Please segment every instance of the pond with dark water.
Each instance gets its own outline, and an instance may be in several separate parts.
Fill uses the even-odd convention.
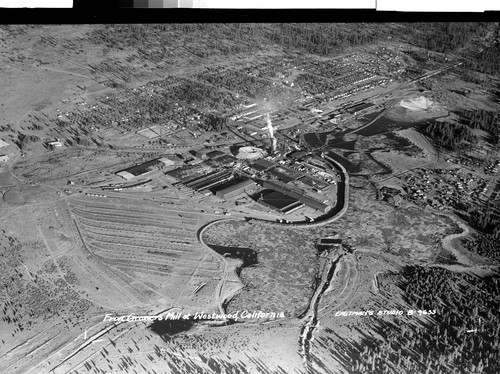
[[[412,127],[414,124],[406,124],[386,118],[387,117],[382,117],[367,127],[355,133],[359,135],[366,137],[387,133],[396,130],[404,128]]]
[[[344,141],[343,139],[336,138],[334,139],[330,139],[327,144],[329,148],[334,148],[346,150],[354,151],[357,140],[348,141]]]
[[[151,331],[159,335],[165,341],[169,341],[173,337],[178,334],[186,332],[193,328],[196,323],[201,323],[209,321],[205,319],[196,319],[192,318],[186,319],[182,318],[180,319],[170,319],[154,320],[148,327]],[[214,326],[225,326],[237,323],[236,321],[232,320],[217,320],[221,322]]]
[[[149,329],[163,338],[168,340],[171,337],[177,334],[188,331],[192,328],[197,321],[191,319],[183,320],[185,319],[173,320],[168,319],[166,320],[154,320],[150,326],[148,326]]]
[[[213,245],[209,245],[209,247],[219,254],[231,258],[238,259],[242,261],[242,265],[235,270],[239,277],[242,268],[257,264],[259,263],[257,257],[258,253],[250,248],[240,247],[230,247]]]
[[[326,143],[328,135],[333,135],[336,137],[327,141],[330,147],[354,150],[354,145],[355,141],[349,142],[342,140],[342,136],[349,133],[353,133],[353,132],[366,137],[380,134],[400,128],[406,128],[414,126],[414,124],[403,123],[389,119],[384,116],[367,127],[359,131],[357,131],[350,129],[340,131],[336,129],[329,131],[317,133],[310,133],[304,134],[304,139],[311,147],[321,147]],[[367,114],[360,118],[360,122],[364,123],[368,123],[374,120],[380,113],[380,111]],[[338,143],[345,143],[343,144],[336,144]]]

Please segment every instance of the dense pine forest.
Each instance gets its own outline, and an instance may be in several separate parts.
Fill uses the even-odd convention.
[[[493,145],[497,144],[500,139],[500,131],[498,126],[498,122],[500,118],[500,111],[490,111],[479,109],[477,110],[470,110],[459,112],[460,118],[459,123],[451,122],[443,122],[435,121],[424,126],[421,130],[422,133],[433,141],[437,146],[448,150],[457,151],[462,151],[470,148],[472,143],[474,143],[477,139],[472,130],[477,129],[485,131],[488,134],[486,140]]]
[[[457,151],[466,149],[469,145],[465,142],[474,142],[475,137],[471,130],[466,126],[459,124],[448,122],[439,122],[435,121],[425,126],[422,132],[426,136],[433,140],[437,146],[450,150]]]
[[[490,137],[489,139],[490,143],[496,144],[500,140],[498,123],[500,119],[500,111],[489,111],[480,109],[478,110],[469,110],[462,113],[463,122],[470,128],[483,130],[489,133]]]
[[[500,373],[500,317],[497,312],[500,307],[500,278],[496,275],[482,278],[469,274],[452,272],[444,269],[409,266],[397,274],[388,274],[381,278],[381,286],[396,282],[404,293],[405,300],[416,313],[390,323],[379,320],[374,322],[379,325],[378,333],[383,337],[383,341],[371,338],[363,340],[356,351],[346,352],[352,359],[352,367],[348,371],[355,374],[402,373],[448,374],[492,373]],[[425,311],[429,314],[419,315],[418,310]]]
[[[479,234],[475,233],[470,237],[462,241],[462,245],[468,250],[472,252],[485,257],[497,263],[500,263],[500,231],[497,226],[497,229],[491,234]]]
[[[469,213],[469,224],[478,231],[471,236],[462,240],[462,245],[468,250],[472,252],[485,257],[497,263],[500,263],[500,204],[490,204],[485,207],[474,207]]]
[[[437,52],[449,53],[462,48],[475,39],[484,38],[494,25],[490,23],[443,22],[439,23],[407,23],[389,24],[385,23],[313,24],[300,23],[296,24],[196,24],[128,25],[107,25],[92,31],[90,39],[97,43],[105,43],[111,48],[136,47],[146,49],[148,43],[155,42],[166,47],[177,43],[181,39],[196,46],[197,53],[219,53],[225,55],[244,52],[250,52],[268,45],[276,45],[287,51],[297,50],[324,56],[340,53],[347,48],[390,40],[407,43]],[[203,51],[203,44],[207,44],[212,51]]]

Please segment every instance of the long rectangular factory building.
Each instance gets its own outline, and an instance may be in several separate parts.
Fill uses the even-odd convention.
[[[246,178],[236,183],[216,192],[216,196],[226,199],[231,199],[236,197],[244,193],[248,190],[250,190],[257,184],[252,180]]]
[[[225,182],[232,178],[232,173],[229,171],[222,171],[197,181],[193,183],[185,184],[187,186],[196,190],[203,190],[208,189],[217,185],[218,184]]]
[[[176,175],[174,175],[178,169],[177,169],[172,172],[169,172],[165,174],[171,175],[176,178],[181,180],[181,182],[177,182],[183,184],[188,187],[192,186],[191,185],[203,180],[205,180],[211,176],[217,175],[218,171],[212,171],[206,174],[198,175],[197,173],[197,175],[193,177],[181,178]]]
[[[132,166],[128,168],[115,173],[117,175],[127,180],[132,179],[138,176],[146,174],[152,171],[157,170],[162,166],[160,165],[164,165],[167,163],[162,159],[154,159],[141,164]]]
[[[304,206],[304,204],[295,198],[278,191],[269,189],[269,190],[263,192],[260,197],[258,201],[263,205],[280,212],[286,214],[290,213]]]
[[[276,167],[268,171],[268,173],[281,180],[287,183],[301,178],[304,177],[304,174],[298,171],[288,168],[281,166],[276,166]]]
[[[316,210],[320,211],[324,213],[328,210],[329,206],[307,195],[302,194],[292,190],[289,188],[273,181],[264,181],[263,186],[264,188],[274,190],[280,192],[280,193],[291,197],[296,199],[307,206]]]

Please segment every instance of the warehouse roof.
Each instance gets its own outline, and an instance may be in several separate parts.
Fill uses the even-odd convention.
[[[243,179],[243,180],[235,184],[229,186],[219,191],[218,192],[223,195],[230,193],[236,190],[244,188],[251,185],[253,185],[256,183],[251,179]]]
[[[254,162],[253,162],[252,166],[259,170],[266,170],[276,165],[272,162],[264,159],[259,159]]]

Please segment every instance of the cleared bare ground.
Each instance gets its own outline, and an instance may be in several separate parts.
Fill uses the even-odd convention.
[[[184,311],[218,311],[225,292],[234,292],[238,282],[229,267],[226,279],[229,286],[220,292],[218,286],[224,275],[224,261],[213,252],[199,243],[197,237],[198,230],[206,221],[207,217],[184,205],[174,206],[170,203],[168,209],[141,200],[97,198],[83,195],[49,204],[24,206],[10,212],[7,220],[2,223],[2,259],[6,270],[2,276],[2,283],[7,291],[1,297],[4,313],[5,328],[1,331],[1,340],[13,342],[0,361],[0,368],[10,373],[24,373],[32,366],[35,373],[47,370],[57,361],[70,354],[83,342],[83,332],[89,329],[89,336],[107,326],[102,321],[105,314],[151,314],[177,306]],[[20,235],[15,226],[22,221],[25,235]]]
[[[70,205],[86,246],[98,259],[130,277],[132,284],[144,282],[153,292],[165,300],[172,302],[177,300],[196,309],[217,309],[217,300],[214,300],[215,288],[222,272],[221,261],[212,253],[200,246],[197,239],[197,230],[205,219],[201,213],[196,213],[188,207],[175,207],[168,209],[152,206],[139,199],[100,198],[79,196],[71,200]],[[205,284],[202,295],[193,293],[199,286]]]

